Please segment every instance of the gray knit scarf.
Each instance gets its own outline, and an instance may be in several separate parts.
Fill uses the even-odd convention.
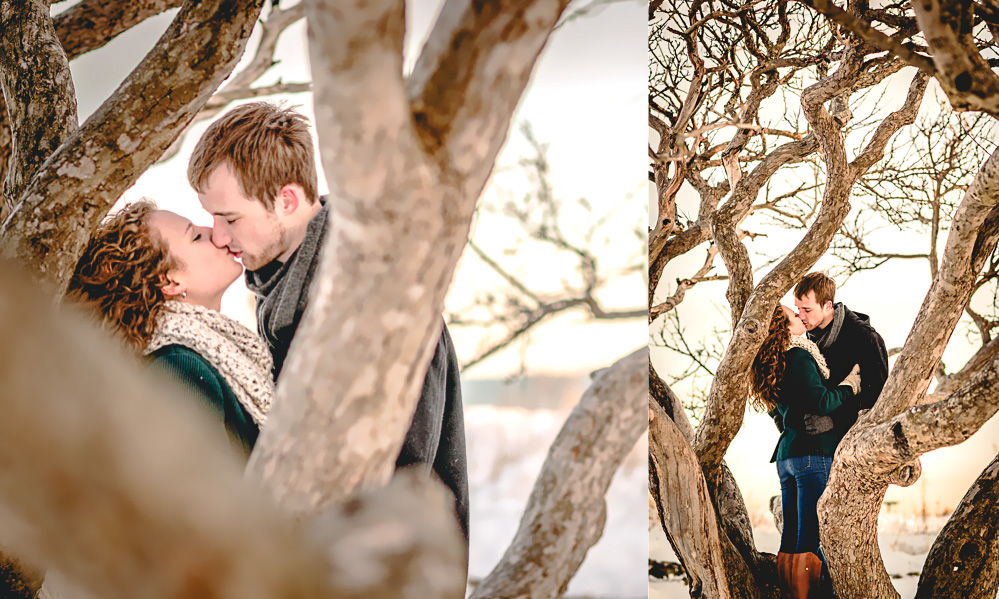
[[[258,426],[262,426],[266,421],[274,393],[274,384],[270,373],[272,364],[270,352],[258,335],[234,320],[216,311],[200,306],[168,300],[158,317],[156,329],[150,342],[145,351],[147,355],[167,345],[181,345],[195,351],[209,362],[221,374],[243,406]]]
[[[845,318],[845,305],[838,301],[834,306],[834,317],[827,330],[821,334],[815,336],[809,335],[810,339],[816,342],[819,349],[823,350],[827,349],[835,342],[839,335]]]
[[[310,286],[320,263],[320,254],[327,234],[329,206],[324,197],[319,199],[324,205],[307,225],[306,234],[301,244],[288,261],[282,264],[275,261],[255,271],[245,271],[246,287],[256,294],[258,331],[270,350],[273,360],[273,378],[276,380],[283,367],[291,343],[308,303]]]

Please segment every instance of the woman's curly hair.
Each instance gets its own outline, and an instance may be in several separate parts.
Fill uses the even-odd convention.
[[[155,327],[156,319],[166,300],[161,288],[170,282],[166,274],[181,265],[169,253],[165,242],[153,234],[148,225],[149,216],[158,209],[152,201],[144,200],[128,205],[102,223],[94,233],[77,264],[67,290],[68,299],[84,302],[95,309],[102,322],[136,351],[140,352],[148,345]]]
[[[773,410],[777,405],[779,387],[784,374],[786,361],[785,353],[790,343],[790,320],[779,303],[775,309],[771,320],[768,333],[753,363],[751,375],[751,386],[750,405],[756,410],[766,412]]]

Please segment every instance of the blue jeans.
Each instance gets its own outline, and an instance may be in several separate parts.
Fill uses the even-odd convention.
[[[819,530],[817,514],[817,502],[826,486],[831,468],[832,458],[828,456],[802,456],[777,461],[777,469],[781,484],[783,517],[783,529],[780,546],[780,552],[788,553],[819,552]]]

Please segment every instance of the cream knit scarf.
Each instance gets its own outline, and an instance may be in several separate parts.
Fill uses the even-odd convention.
[[[196,352],[208,361],[225,379],[241,404],[259,427],[266,422],[274,393],[274,385],[271,375],[272,359],[269,351],[259,336],[236,321],[216,311],[200,306],[168,300],[158,316],[157,325],[150,342],[145,351],[147,355],[164,346],[175,344],[184,346]]]
[[[829,379],[830,373],[824,357],[815,343],[803,336],[792,335],[789,349],[792,347],[797,347],[808,351],[814,359],[818,367],[820,373],[824,379]]]

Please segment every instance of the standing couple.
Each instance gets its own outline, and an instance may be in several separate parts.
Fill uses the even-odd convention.
[[[775,309],[768,333],[753,363],[750,404],[758,410],[769,412],[781,433],[771,461],[775,462],[780,480],[784,523],[777,563],[782,598],[804,599],[834,597],[820,546],[817,503],[825,488],[837,445],[858,417],[859,411],[872,408],[888,377],[888,357],[883,339],[871,326],[867,315],[853,312],[841,303],[834,303],[836,284],[828,275],[815,271],[802,278],[793,291],[797,312],[780,304]]]
[[[188,177],[204,209],[213,216],[213,228],[195,226],[188,219],[143,201],[131,204],[103,223],[94,234],[74,272],[66,297],[94,307],[104,324],[138,352],[185,383],[204,404],[245,461],[266,421],[278,378],[306,307],[329,227],[328,202],[319,196],[313,142],[305,116],[265,102],[241,105],[212,124],[199,141],[189,162]],[[468,489],[463,415],[457,359],[447,327],[443,327],[412,422],[395,466],[417,464],[434,471],[455,496],[455,513],[468,544]],[[255,293],[259,336],[219,312],[223,293],[246,268],[246,286]]]

